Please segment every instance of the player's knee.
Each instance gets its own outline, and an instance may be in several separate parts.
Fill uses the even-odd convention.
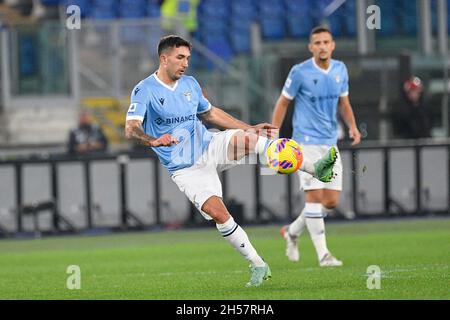
[[[330,198],[332,199],[326,199],[322,200],[322,205],[327,209],[332,209],[336,207],[337,207],[338,203],[338,199],[336,199]]]
[[[228,221],[231,216],[228,212],[227,210],[217,210],[210,213],[209,214],[212,218],[217,224],[223,224]]]
[[[256,134],[246,132],[239,130],[233,135],[229,149],[228,154],[232,156],[233,160],[239,160],[242,156],[247,155],[252,152],[255,148],[258,138]]]
[[[207,213],[216,223],[220,224],[224,223],[229,219],[230,215],[224,204],[219,199],[221,198],[216,197],[212,197],[202,205],[201,210]]]
[[[248,150],[255,150],[256,145],[259,137],[255,134],[248,133],[247,135],[247,139],[246,140],[247,146],[246,146]]]

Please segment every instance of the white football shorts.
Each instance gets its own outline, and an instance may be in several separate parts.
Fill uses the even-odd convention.
[[[195,163],[190,167],[175,171],[171,178],[176,183],[180,190],[185,193],[188,198],[201,213],[206,220],[213,220],[208,214],[201,210],[202,206],[210,197],[215,196],[222,198],[222,187],[218,173],[242,163],[246,163],[248,156],[244,157],[240,161],[229,160],[227,154],[228,146],[232,137],[240,129],[232,129],[214,133],[212,140],[207,148]]]
[[[300,189],[305,191],[309,190],[324,189],[328,189],[333,190],[342,191],[342,178],[343,170],[341,158],[340,153],[337,147],[335,145],[337,152],[337,159],[335,164],[334,169],[335,176],[331,182],[327,183],[322,182],[314,177],[310,174],[303,171],[298,170],[298,174],[300,179]],[[324,145],[311,145],[301,144],[302,149],[304,153],[312,163],[316,161],[326,154],[330,146]]]

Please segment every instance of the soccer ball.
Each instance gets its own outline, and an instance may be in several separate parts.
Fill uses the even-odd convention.
[[[283,174],[289,174],[296,171],[301,165],[303,161],[303,153],[299,144],[294,140],[285,138],[281,138],[274,141],[268,146],[267,152],[268,164],[270,168],[278,173]]]

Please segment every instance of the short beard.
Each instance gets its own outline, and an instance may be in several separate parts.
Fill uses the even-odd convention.
[[[169,76],[172,81],[176,81],[180,79],[181,77],[176,76],[174,73],[173,75],[169,75]]]
[[[172,79],[172,81],[175,81],[180,80],[181,76],[179,77],[177,76],[175,72],[172,74],[168,74],[170,79]]]

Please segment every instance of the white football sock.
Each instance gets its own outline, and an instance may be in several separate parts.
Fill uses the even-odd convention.
[[[314,176],[315,172],[314,163],[307,158],[306,159],[305,153],[303,159],[303,160],[301,165],[299,169],[308,173]]]
[[[265,160],[266,156],[266,151],[269,145],[272,140],[270,140],[265,137],[261,136],[259,136],[257,142],[255,146],[255,151],[254,149],[255,154],[259,154],[259,155],[264,157]]]
[[[306,225],[315,248],[319,262],[328,251],[329,253],[326,243],[325,229],[324,220],[322,216],[322,205],[319,203],[306,203],[305,205],[304,214],[306,218]]]
[[[329,209],[324,206],[322,206],[322,211],[324,219],[325,218],[331,213],[332,213],[334,209]]]
[[[266,264],[258,254],[255,249],[252,245],[245,231],[234,221],[233,217],[229,217],[231,218],[223,224],[216,224],[217,228],[224,238],[255,267],[261,267]]]
[[[292,222],[288,227],[288,232],[291,236],[295,236],[299,237],[301,235],[305,228],[306,224],[306,219],[304,215],[304,209],[303,209],[297,219]]]

